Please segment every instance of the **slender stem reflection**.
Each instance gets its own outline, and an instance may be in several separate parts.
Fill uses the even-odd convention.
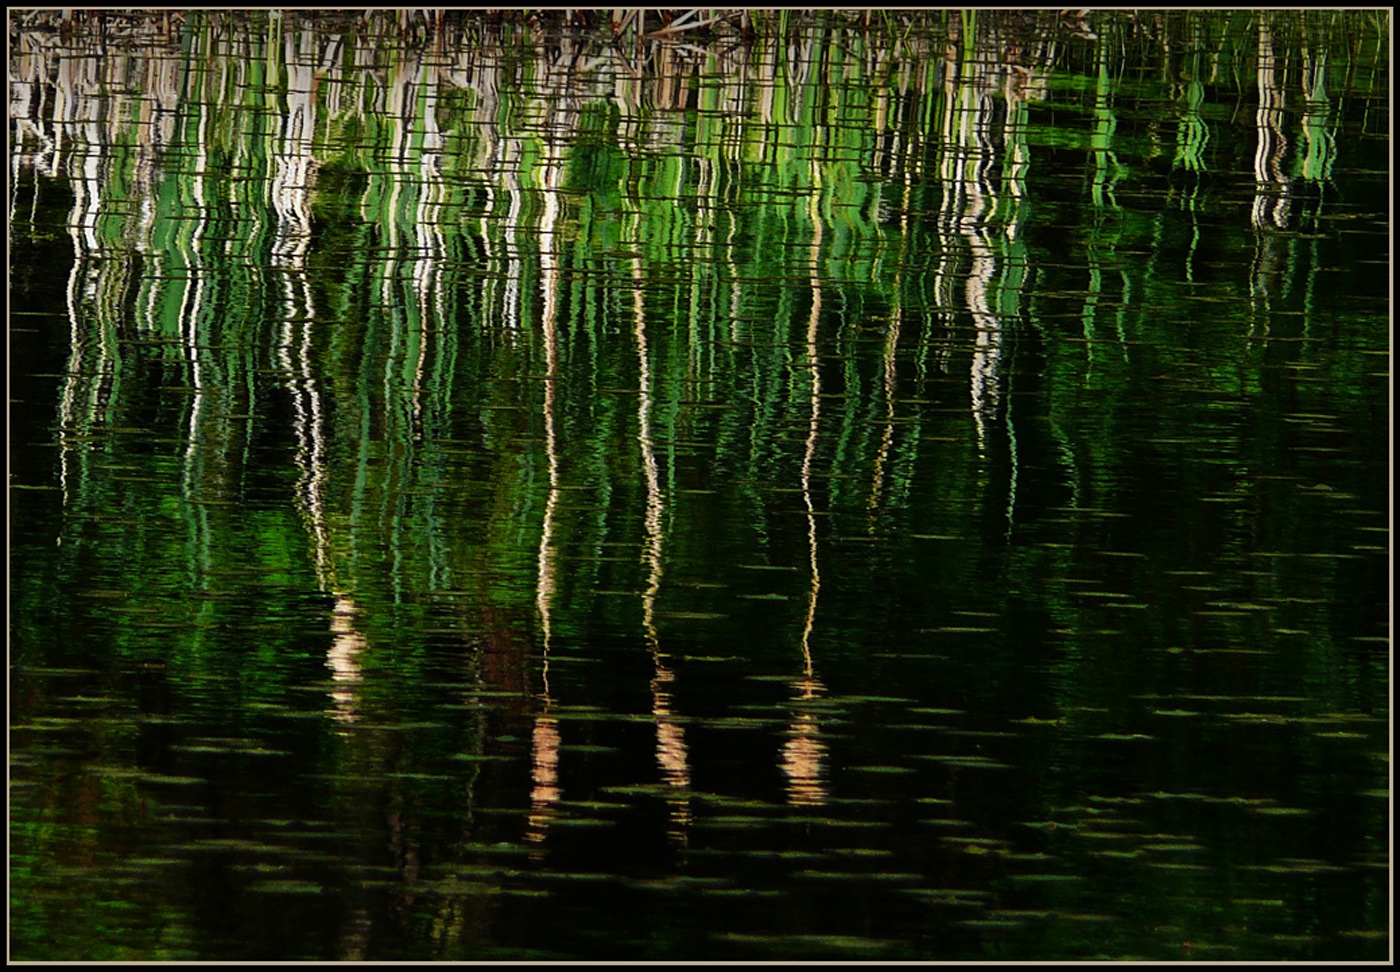
[[[531,811],[527,822],[526,841],[537,844],[543,842],[554,808],[562,793],[559,784],[559,748],[561,739],[549,686],[549,657],[552,636],[551,603],[555,588],[554,531],[560,489],[559,446],[556,429],[559,370],[558,302],[560,285],[558,243],[563,160],[552,139],[544,162],[543,203],[540,231],[540,260],[543,309],[541,325],[545,354],[544,397],[543,411],[549,484],[537,558],[536,605],[541,631],[541,709],[534,719],[531,747]]]
[[[671,716],[671,687],[676,677],[666,664],[655,622],[655,604],[662,577],[662,521],[664,505],[651,429],[651,372],[647,336],[642,261],[632,260],[634,334],[638,358],[638,440],[646,486],[645,541],[642,559],[647,568],[646,585],[643,595],[643,625],[654,663],[654,674],[651,681],[652,711],[656,726],[656,759],[665,781],[679,792],[668,800],[671,810],[670,838],[681,843],[686,842],[690,816],[688,791],[690,783],[689,760],[683,729]]]
[[[820,727],[815,713],[802,707],[821,693],[822,687],[814,672],[811,643],[821,582],[818,558],[816,511],[812,491],[812,473],[820,426],[821,384],[818,354],[818,339],[822,307],[822,279],[819,270],[824,224],[819,211],[820,183],[819,179],[809,202],[813,236],[809,257],[812,308],[809,316],[805,349],[810,387],[808,433],[805,444],[801,474],[801,484],[808,528],[809,586],[801,643],[803,675],[791,684],[797,695],[789,704],[794,708],[786,740],[781,751],[780,768],[787,779],[787,798],[793,805],[819,805],[826,802],[827,794],[823,778],[826,748],[820,737]]]

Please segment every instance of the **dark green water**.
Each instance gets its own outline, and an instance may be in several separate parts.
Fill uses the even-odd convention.
[[[608,29],[302,15],[86,20],[10,12],[10,958],[23,960],[488,959],[1380,960],[1389,956],[1389,24],[1386,12],[1087,14],[759,19],[751,41],[725,25],[613,46]]]

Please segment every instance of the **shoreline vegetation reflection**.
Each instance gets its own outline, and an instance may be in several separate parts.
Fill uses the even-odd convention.
[[[516,958],[1377,959],[1388,953],[1387,237],[1388,11],[646,11],[106,12],[10,11],[12,334],[32,325],[63,347],[23,387],[51,390],[14,465],[11,645],[11,957],[26,960]]]

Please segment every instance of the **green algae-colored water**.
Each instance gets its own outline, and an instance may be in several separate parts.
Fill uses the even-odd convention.
[[[1379,960],[1389,956],[1389,13],[1275,11],[777,13],[609,22],[479,15],[10,12],[10,958],[18,960]]]

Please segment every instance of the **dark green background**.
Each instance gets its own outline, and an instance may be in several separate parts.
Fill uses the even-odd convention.
[[[1388,955],[1389,29],[1385,12],[1167,13],[792,15],[680,33],[686,47],[542,20],[195,13],[176,20],[12,13],[11,76],[37,106],[11,123],[11,958],[79,960],[408,958],[1378,959]],[[806,744],[820,766],[805,790],[784,773],[784,755]],[[531,782],[555,758],[557,800]],[[1277,167],[1255,169],[1261,139]]]

